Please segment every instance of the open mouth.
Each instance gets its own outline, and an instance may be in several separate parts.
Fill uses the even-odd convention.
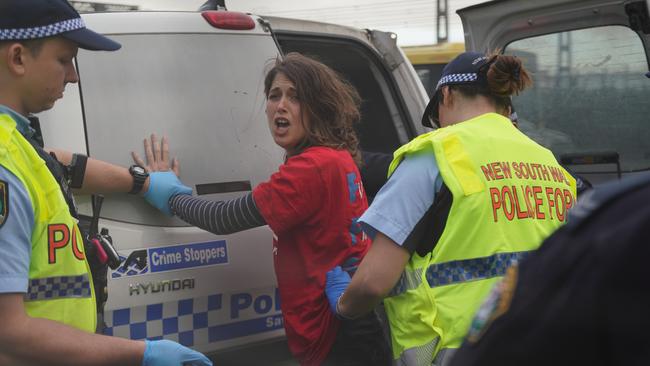
[[[290,124],[288,120],[283,118],[277,118],[279,119],[275,119],[275,121],[276,127],[281,128],[288,128]]]

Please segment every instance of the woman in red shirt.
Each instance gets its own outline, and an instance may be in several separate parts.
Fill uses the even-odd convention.
[[[338,265],[353,267],[368,251],[370,242],[356,221],[368,206],[358,167],[362,159],[353,125],[360,120],[360,98],[353,86],[324,64],[296,53],[290,53],[277,62],[265,77],[266,113],[270,131],[275,142],[286,151],[286,160],[267,182],[261,183],[248,195],[229,201],[209,201],[182,193],[182,185],[171,172],[157,171],[151,173],[149,187],[145,197],[150,203],[164,211],[173,213],[187,222],[217,234],[227,234],[267,224],[275,234],[273,241],[274,264],[281,300],[281,305],[289,348],[302,365],[390,365],[390,351],[376,315],[353,320],[337,319],[331,311],[324,291],[327,271]],[[147,160],[159,168],[149,170],[167,170],[167,161],[159,161],[167,154],[146,141]],[[143,164],[135,155],[136,163]]]

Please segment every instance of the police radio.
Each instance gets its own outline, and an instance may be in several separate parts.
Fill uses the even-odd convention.
[[[93,246],[96,252],[96,259],[102,264],[107,264],[111,269],[115,270],[120,266],[122,261],[113,244],[113,242],[107,228],[103,228],[99,232],[98,225],[99,217],[104,197],[101,195],[92,195],[92,202],[93,214],[88,235],[88,240]]]

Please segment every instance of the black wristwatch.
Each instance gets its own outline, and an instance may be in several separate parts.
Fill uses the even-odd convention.
[[[140,193],[146,180],[149,175],[143,167],[138,165],[133,165],[129,167],[129,172],[133,178],[133,185],[131,190],[128,194],[136,194]]]

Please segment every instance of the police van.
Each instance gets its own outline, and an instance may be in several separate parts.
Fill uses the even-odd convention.
[[[212,200],[227,200],[243,195],[268,178],[283,162],[283,150],[275,145],[269,133],[264,110],[263,78],[278,56],[295,51],[315,57],[344,75],[358,90],[362,99],[362,120],[357,129],[363,150],[389,153],[425,130],[419,123],[428,98],[417,75],[396,44],[394,33],[356,29],[329,24],[276,17],[265,17],[223,10],[195,12],[131,12],[87,14],[82,17],[89,27],[122,43],[122,49],[112,53],[80,51],[75,62],[81,81],[69,86],[55,108],[39,115],[45,146],[78,152],[122,166],[132,165],[130,151],[142,152],[142,140],[151,133],[169,136],[172,154],[181,160],[181,179],[199,195]],[[163,215],[140,199],[124,194],[105,196],[98,226],[108,230],[123,264],[108,273],[108,301],[105,308],[106,334],[133,339],[170,339],[211,355],[243,347],[257,360],[272,360],[262,352],[271,344],[282,343],[284,331],[272,258],[272,233],[266,226],[231,235],[217,236]],[[77,199],[82,215],[92,216],[91,198],[82,196]]]
[[[505,53],[522,57],[526,68],[533,73],[534,85],[530,90],[512,100],[519,117],[519,127],[530,137],[552,150],[558,159],[570,170],[586,178],[594,184],[618,179],[626,175],[637,175],[650,169],[650,127],[648,123],[650,86],[649,62],[650,50],[650,18],[648,14],[648,0],[563,0],[527,1],[504,0],[487,2],[459,10],[465,34],[465,45],[468,50],[482,51],[500,49]]]

